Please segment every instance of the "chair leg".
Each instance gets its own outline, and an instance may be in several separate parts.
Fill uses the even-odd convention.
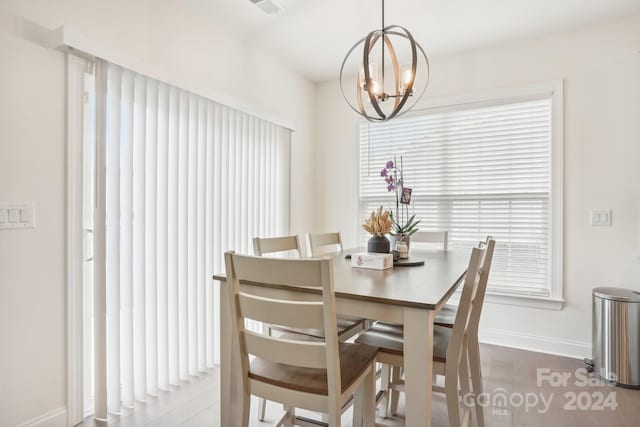
[[[467,347],[469,355],[469,362],[471,374],[472,388],[474,395],[476,399],[483,393],[483,387],[481,370],[481,366],[479,346],[478,337],[470,334]],[[475,405],[476,419],[476,423],[478,427],[484,427],[483,407],[476,400]]]
[[[354,393],[353,410],[353,419],[352,423],[353,427],[362,427],[363,425],[364,403],[366,391],[364,381]]]
[[[285,416],[282,421],[282,427],[292,427],[294,426],[295,418],[295,409],[294,407],[285,405],[284,408],[285,412],[286,412]]]
[[[337,402],[331,402],[329,405],[329,411],[327,415],[327,424],[332,427],[341,427],[341,410],[340,406],[335,403]]]
[[[458,367],[452,362],[447,362],[445,369],[445,391],[448,414],[449,422],[449,427],[460,427],[460,417],[458,391]]]
[[[266,399],[262,398],[259,398],[258,403],[258,420],[262,422],[265,418],[266,412]]]
[[[390,388],[390,384],[391,366],[387,364],[382,364],[381,375],[381,389],[384,393],[384,396],[382,398],[383,403],[382,412],[382,417],[386,419],[388,416],[390,400],[390,395],[391,391]]]
[[[465,347],[465,349],[462,353],[462,359],[460,364],[459,377],[460,387],[462,399],[462,405],[461,403],[463,419],[462,420],[462,424],[466,426],[471,419],[472,408],[466,405],[467,400],[465,397],[471,393],[470,386],[469,363],[468,358],[468,354]]]
[[[363,406],[362,425],[364,427],[375,426],[376,403],[375,399],[376,393],[376,374],[375,363],[371,363],[370,372],[365,379],[362,386],[364,398]]]
[[[375,410],[376,406],[375,399],[375,364],[372,365],[369,372],[356,392],[354,396],[353,415],[353,427],[367,427],[375,425]]]
[[[400,392],[398,390],[394,390],[392,386],[390,389],[390,410],[392,415],[396,416],[398,407],[399,397]],[[399,384],[401,378],[400,371],[400,367],[393,366],[391,369],[391,383],[395,385]]]
[[[237,413],[236,420],[240,421],[239,425],[244,426],[249,426],[250,402],[250,394],[241,392],[242,393],[238,393],[238,400]]]

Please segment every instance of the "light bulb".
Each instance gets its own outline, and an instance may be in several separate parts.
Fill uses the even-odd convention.
[[[378,67],[376,62],[370,62],[369,65],[370,87],[371,91],[376,97],[380,96],[382,91],[380,82],[378,80]],[[360,67],[359,78],[359,85],[363,91],[368,92],[368,88],[367,88],[364,70],[364,65]]]
[[[380,93],[380,87],[379,83],[375,80],[372,80],[371,83],[371,90],[377,97]]]
[[[411,65],[403,65],[401,75],[402,91],[403,95],[408,89],[410,84],[413,77],[412,69]],[[415,87],[415,81],[414,79],[413,86],[410,91],[413,92],[413,87]]]

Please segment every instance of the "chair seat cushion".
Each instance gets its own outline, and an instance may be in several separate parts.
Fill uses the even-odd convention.
[[[305,368],[282,364],[262,359],[256,358],[251,363],[250,367],[249,378],[292,390],[322,395],[328,395],[327,375],[325,369]],[[364,344],[346,343],[339,343],[341,383],[341,389],[344,393],[362,374],[374,360],[378,349],[376,347]]]
[[[402,325],[397,325],[380,322],[377,322],[374,326],[367,331],[361,334],[355,342],[378,347],[379,351],[402,356],[404,343],[403,336],[403,329]],[[452,330],[451,328],[436,325],[434,328],[434,351],[433,360],[444,363],[446,360],[446,354]]]
[[[454,324],[457,313],[457,307],[453,306],[443,306],[438,312],[435,317],[434,324],[437,325],[452,328]]]
[[[272,329],[287,332],[291,332],[299,334],[307,335],[318,338],[324,338],[324,331],[320,329],[298,329],[288,328],[276,325],[271,325]],[[356,326],[364,321],[364,319],[349,317],[338,317],[337,320],[338,335],[340,335],[344,332]]]

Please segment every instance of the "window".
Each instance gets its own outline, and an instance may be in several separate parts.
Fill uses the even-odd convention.
[[[449,230],[450,246],[466,249],[489,235],[495,236],[497,243],[488,292],[494,294],[556,299],[561,297],[560,275],[561,197],[561,124],[556,118],[561,110],[561,88],[550,91],[504,100],[472,102],[414,113],[411,117],[375,124],[360,125],[360,180],[359,203],[361,220],[381,204],[391,208],[396,199],[387,190],[380,172],[386,162],[395,156],[397,163],[402,159],[405,185],[413,189],[411,209],[421,221],[420,228],[427,230]]]

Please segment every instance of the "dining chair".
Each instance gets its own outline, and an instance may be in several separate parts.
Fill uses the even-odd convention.
[[[467,351],[471,374],[473,393],[478,397],[483,391],[478,330],[479,322],[486,294],[487,282],[496,243],[492,236],[487,236],[486,240],[478,243],[481,246],[486,245],[486,252],[481,270],[486,273],[487,277],[483,283],[483,286],[477,290],[475,309],[470,320],[470,326],[467,339]],[[445,305],[438,313],[434,320],[434,324],[448,328],[453,328],[459,306],[453,306]],[[476,423],[478,427],[484,427],[483,407],[476,404]]]
[[[236,382],[234,401],[238,403],[237,412],[230,416],[239,426],[248,426],[251,395],[282,403],[286,412],[277,425],[315,425],[309,421],[295,419],[296,408],[327,413],[329,425],[340,427],[343,408],[354,398],[353,426],[373,426],[375,421],[375,356],[378,348],[364,344],[346,343],[338,341],[332,259],[284,259],[238,255],[231,251],[224,254],[231,317],[234,370]],[[245,318],[294,329],[319,329],[323,331],[323,340],[312,340],[302,335],[293,334],[279,337],[268,336],[245,329]],[[288,291],[276,299],[260,296],[259,289],[264,286],[286,287]],[[294,294],[297,286],[305,288],[305,300],[297,299]],[[250,363],[249,354],[255,358]],[[242,283],[249,285],[240,289]]]
[[[330,233],[307,234],[307,238],[310,250],[311,256],[316,257],[327,254],[341,252],[343,249],[341,236],[341,232],[328,232]]]
[[[415,244],[413,246],[425,243],[427,244],[440,245],[442,246],[442,250],[446,252],[448,249],[448,230],[436,231],[428,231],[420,230],[411,235],[410,240]],[[391,375],[391,366],[387,365],[383,365],[381,369],[382,384],[388,383]],[[387,406],[385,406],[384,415],[386,418],[387,414]],[[399,372],[394,372],[395,375],[402,375],[402,370]],[[397,394],[393,396],[397,399]],[[390,396],[385,395],[385,399]]]
[[[448,231],[416,231],[411,237],[411,242],[416,243],[433,243],[442,244],[443,250],[446,251],[448,250]]]
[[[489,240],[485,247],[473,248],[470,259],[455,320],[452,327],[434,325],[433,358],[434,375],[444,375],[445,383],[444,387],[433,386],[435,391],[445,392],[450,427],[468,426],[471,419],[471,409],[462,407],[462,418],[460,414],[459,387],[463,396],[472,392],[476,396],[483,392],[479,367],[479,354],[470,342],[476,336],[495,244],[495,240]],[[384,400],[385,405],[389,406],[393,415],[397,412],[397,392],[404,390],[399,370],[403,365],[403,326],[378,322],[368,331],[360,335],[356,342],[379,346],[377,361],[393,367],[390,378],[383,375],[382,386],[388,398]],[[481,406],[475,404],[477,423],[483,426]],[[472,370],[470,385],[469,366]],[[385,407],[384,414],[386,417],[387,407]]]
[[[257,237],[253,238],[254,255],[259,256],[288,253],[298,258],[302,258],[302,250],[299,237],[297,235],[289,236],[265,238]],[[345,341],[351,338],[370,325],[365,319],[346,317],[339,316],[337,322],[338,337],[340,341]],[[324,330],[317,328],[300,328],[296,329],[279,325],[264,323],[264,333],[271,337],[273,330],[285,333],[292,333],[301,334],[320,339],[324,338]],[[260,398],[259,403],[258,417],[259,421],[263,421],[266,413],[266,401]]]

